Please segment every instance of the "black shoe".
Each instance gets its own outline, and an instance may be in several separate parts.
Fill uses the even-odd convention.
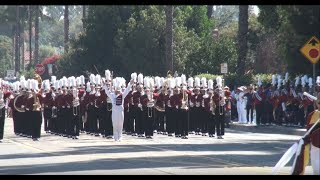
[[[182,139],[188,139],[188,137],[184,136],[182,136]]]
[[[217,139],[223,139],[223,137],[222,136],[218,136]]]
[[[147,139],[154,139],[150,136],[146,136]]]
[[[39,139],[37,138],[32,138],[34,142],[35,141],[39,141]]]

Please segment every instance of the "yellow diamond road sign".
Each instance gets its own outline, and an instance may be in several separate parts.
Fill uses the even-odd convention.
[[[318,39],[314,36],[300,49],[300,51],[311,63],[315,64],[319,61],[320,57],[320,43]]]

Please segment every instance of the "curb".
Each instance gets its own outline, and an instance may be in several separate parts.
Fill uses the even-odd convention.
[[[234,124],[230,124],[230,129],[241,131],[256,133],[263,133],[278,134],[282,134],[293,135],[302,136],[306,133],[306,129],[304,128],[290,127],[274,125],[266,126],[260,126],[243,124],[232,123]]]

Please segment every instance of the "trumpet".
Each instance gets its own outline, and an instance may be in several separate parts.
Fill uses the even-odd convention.
[[[57,118],[57,107],[53,106],[52,108],[52,112],[51,117],[53,118]]]

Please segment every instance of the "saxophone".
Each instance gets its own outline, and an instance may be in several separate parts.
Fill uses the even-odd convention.
[[[33,106],[33,111],[40,111],[41,106],[40,103],[38,96],[37,98],[37,94],[35,91],[33,94],[34,101]]]

